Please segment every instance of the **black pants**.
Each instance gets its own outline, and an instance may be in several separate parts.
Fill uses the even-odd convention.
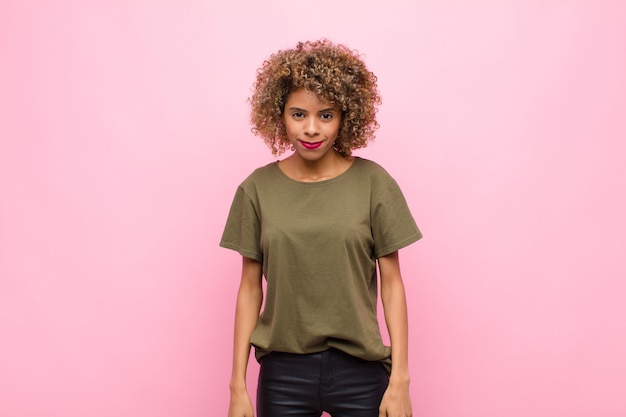
[[[284,417],[288,416],[311,417],[319,417],[325,411],[333,417],[378,417],[378,411],[382,397],[388,385],[389,376],[381,363],[361,360],[334,349],[319,353],[305,354],[271,353],[262,358],[257,393],[257,417]]]

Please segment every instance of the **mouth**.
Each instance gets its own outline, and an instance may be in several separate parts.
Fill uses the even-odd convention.
[[[323,141],[315,142],[308,142],[300,140],[300,142],[304,148],[312,150],[315,149],[316,149],[322,145]]]

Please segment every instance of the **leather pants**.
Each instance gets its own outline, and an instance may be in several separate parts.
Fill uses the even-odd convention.
[[[388,385],[389,377],[381,362],[369,362],[351,356],[335,349],[331,349],[319,353],[311,354],[270,353],[262,358],[257,391],[257,417],[285,417],[289,416],[308,417],[319,417],[325,411],[333,417],[378,417],[381,399]]]

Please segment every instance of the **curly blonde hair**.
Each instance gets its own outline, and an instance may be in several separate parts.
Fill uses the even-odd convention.
[[[375,137],[374,132],[379,126],[376,120],[377,105],[381,105],[376,76],[368,70],[358,54],[342,45],[334,44],[327,40],[299,42],[295,49],[282,50],[270,56],[258,70],[253,95],[249,100],[252,108],[251,115],[252,131],[263,138],[275,156],[291,148],[286,132],[283,119],[284,107],[290,92],[303,88],[316,94],[320,100],[341,107],[342,123],[333,147],[339,154],[350,157],[352,150],[364,147]]]

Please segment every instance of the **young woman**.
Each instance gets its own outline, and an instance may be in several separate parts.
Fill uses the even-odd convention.
[[[275,156],[291,149],[291,156],[255,170],[237,189],[220,245],[238,251],[243,257],[241,281],[237,299],[229,417],[253,417],[253,409],[245,383],[251,344],[261,365],[257,393],[257,417],[320,416],[324,411],[335,417],[410,417],[406,298],[398,258],[398,250],[418,240],[421,236],[398,186],[385,170],[373,162],[351,155],[352,150],[363,147],[374,138],[376,107],[380,102],[375,75],[369,71],[356,53],[343,46],[323,41],[298,43],[297,48],[276,52],[259,69],[251,100],[253,131],[264,138]],[[377,264],[380,271],[381,295],[391,346],[383,345],[377,318]],[[261,282],[264,275],[267,283],[263,312],[261,307],[264,296]]]

